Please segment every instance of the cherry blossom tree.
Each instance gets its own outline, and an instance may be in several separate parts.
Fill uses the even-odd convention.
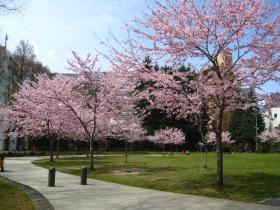
[[[202,101],[200,108],[200,110],[197,115],[196,119],[196,123],[198,127],[201,139],[201,140],[202,141],[197,144],[201,147],[204,146],[205,159],[205,163],[203,167],[206,168],[208,167],[208,146],[209,142],[208,141],[209,139],[207,135],[207,131],[209,130],[209,126],[208,124],[209,120],[209,116],[207,114],[207,103],[203,102]]]
[[[207,0],[201,5],[195,1],[191,0],[183,0],[173,1],[169,0],[161,1],[155,0],[156,7],[150,9],[143,19],[136,19],[137,26],[132,28],[133,32],[140,36],[152,42],[152,47],[140,45],[130,42],[131,48],[130,52],[136,49],[161,57],[166,57],[168,61],[174,65],[181,64],[185,62],[189,62],[194,63],[194,59],[200,59],[200,74],[195,87],[200,98],[204,99],[208,104],[212,129],[215,132],[217,140],[217,185],[223,186],[223,160],[222,131],[223,117],[225,112],[231,111],[237,109],[244,109],[252,105],[241,88],[257,88],[268,80],[277,78],[276,72],[279,71],[279,63],[280,65],[279,52],[280,44],[279,40],[280,16],[277,12],[278,6],[270,7],[266,1],[256,0]],[[130,57],[125,54],[121,59],[122,64],[131,62]],[[181,100],[184,97],[179,93],[175,99]],[[133,52],[131,57],[136,58],[138,53]],[[192,107],[187,104],[181,108],[186,109],[185,107]],[[168,107],[173,107],[171,100]],[[175,100],[175,108],[179,104]],[[194,113],[198,109],[193,109]],[[138,65],[135,61],[134,66]],[[165,97],[164,93],[160,96]],[[122,56],[118,54],[118,58]]]
[[[49,136],[58,135],[59,131],[71,138],[80,139],[85,139],[89,142],[90,148],[90,169],[94,169],[93,148],[93,143],[105,137],[109,131],[109,121],[111,118],[115,119],[128,108],[131,110],[130,99],[129,95],[126,96],[128,90],[120,77],[113,77],[117,75],[117,72],[112,77],[110,73],[106,74],[95,68],[97,57],[92,58],[89,54],[85,59],[81,58],[73,51],[74,59],[68,61],[69,65],[68,69],[77,73],[77,78],[69,78],[59,75],[49,78],[44,75],[36,76],[36,82],[26,83],[14,97],[16,101],[13,105],[13,115],[17,123],[23,126],[31,133],[38,135],[44,135],[47,131]],[[52,149],[52,140],[50,145]]]
[[[267,138],[265,138],[266,135],[276,135],[275,130],[272,124],[273,124],[271,120],[273,119],[272,113],[272,109],[280,106],[280,93],[278,92],[274,92],[276,93],[269,93],[265,95],[262,96],[262,97],[264,101],[263,107],[264,111],[263,115],[269,119],[269,122],[268,131],[263,132],[261,136],[263,140],[263,141],[267,142]],[[269,134],[269,130],[272,133],[270,134]]]
[[[80,70],[86,73],[76,78],[69,78],[60,75],[50,78],[44,75],[37,76],[36,82],[26,83],[21,89],[19,93],[15,94],[16,103],[13,104],[13,112],[12,116],[16,116],[14,120],[18,124],[24,126],[27,131],[37,136],[41,136],[47,134],[52,137],[60,132],[65,136],[73,139],[86,140],[90,143],[90,168],[94,169],[93,154],[93,142],[106,136],[107,128],[107,116],[108,111],[106,102],[102,99],[106,97],[98,90],[103,87],[99,84],[102,78],[100,77],[101,73],[95,74],[87,71],[92,70],[95,60],[89,61],[89,57],[84,62],[77,56],[77,63],[73,62],[71,68],[77,68],[76,71]],[[52,152],[52,138],[50,138],[50,146]]]
[[[279,107],[280,105],[280,93],[278,92],[274,92],[276,93],[269,93],[263,96],[264,102],[264,107],[265,109],[269,109],[275,107]]]
[[[262,132],[261,136],[260,134],[261,142],[280,142],[280,133],[279,129],[276,128],[271,131],[272,132],[266,131]]]
[[[275,128],[270,131],[268,131],[268,130],[261,133],[260,138],[262,143],[267,143],[265,144],[269,143],[270,145],[270,149],[272,154],[273,148],[273,144],[278,143],[280,143],[280,130],[279,128]]]
[[[7,111],[10,121],[14,123],[15,125],[21,129],[24,129],[24,132],[29,135],[39,137],[45,137],[49,140],[50,148],[50,161],[53,162],[53,144],[59,137],[63,137],[68,135],[68,131],[67,131],[69,123],[68,119],[66,119],[66,115],[65,111],[57,102],[57,101],[49,97],[48,97],[50,89],[48,89],[48,82],[50,79],[45,75],[36,76],[37,82],[27,82],[23,84],[18,92],[13,95],[13,102]]]
[[[99,69],[95,69],[95,65],[97,60],[97,57],[92,58],[89,54],[85,59],[80,58],[77,54],[73,52],[74,59],[68,61],[68,69],[77,73],[78,77],[77,79],[61,77],[58,76],[50,81],[49,85],[54,87],[49,95],[50,98],[58,101],[61,105],[67,111],[69,119],[76,121],[77,128],[72,131],[72,136],[76,136],[80,138],[85,139],[89,142],[90,156],[90,169],[94,169],[94,151],[93,146],[94,142],[103,138],[107,135],[108,127],[108,121],[110,118],[108,114],[110,110],[109,110],[103,85],[102,84],[104,74]]]
[[[270,93],[263,95],[262,96],[263,101],[264,101],[263,103],[264,115],[269,118],[272,118],[272,113],[271,109],[274,108],[276,108],[280,106],[280,93],[278,92],[274,92],[276,93]]]
[[[230,132],[226,131],[227,132],[222,132],[222,143],[225,144],[231,144],[236,142],[233,140],[231,140],[231,136]],[[216,134],[215,132],[210,132],[207,134],[208,144],[216,144],[217,139]]]
[[[128,144],[134,142],[143,140],[145,132],[143,128],[141,127],[142,123],[141,119],[137,118],[134,107],[137,100],[133,93],[135,85],[132,81],[129,81],[127,77],[124,77],[123,72],[116,70],[114,70],[106,74],[103,81],[103,86],[107,87],[106,96],[105,101],[106,99],[107,104],[110,104],[110,114],[109,131],[109,135],[118,139],[124,142],[125,159],[125,163],[127,163],[128,151]]]
[[[208,132],[207,134],[200,144],[207,148],[208,145],[211,145],[216,144],[216,140],[217,140],[215,132]],[[235,143],[235,140],[231,140],[231,133],[227,131],[226,132],[222,132],[222,144],[225,145],[230,145]],[[205,150],[205,163],[204,167],[207,168],[207,160],[208,162],[207,155],[207,150]]]
[[[80,75],[78,90],[79,97],[78,104],[74,106],[62,99],[61,102],[69,108],[77,118],[84,129],[86,136],[90,143],[90,151],[91,159],[90,168],[93,168],[93,142],[101,138],[105,137],[111,133],[116,133],[124,139],[126,143],[129,141],[134,141],[139,139],[142,133],[142,129],[140,127],[140,123],[133,118],[133,106],[135,99],[131,93],[135,84],[131,81],[129,81],[127,77],[122,77],[123,73],[114,68],[111,72],[105,73],[95,67],[98,57],[92,57],[89,55],[84,59],[81,58],[73,51],[74,59],[68,61],[69,66],[68,69],[77,73]],[[76,108],[81,109],[77,107],[82,105],[80,114],[77,114]],[[118,122],[116,126],[110,120],[115,120]],[[82,113],[83,117],[79,117]]]
[[[124,142],[125,159],[125,163],[127,163],[128,151],[128,144],[143,140],[144,140],[145,131],[141,126],[141,121],[134,116],[123,116],[120,118],[116,119],[112,119],[110,126],[111,126],[110,133],[109,135],[120,140]]]
[[[15,101],[12,106],[11,116],[16,123],[24,128],[29,133],[37,136],[48,135],[50,140],[51,156],[52,161],[52,154],[53,136],[63,132],[66,135],[71,138],[85,139],[89,142],[90,148],[90,168],[94,169],[93,152],[93,145],[94,141],[104,138],[108,133],[109,119],[116,119],[124,112],[132,113],[131,98],[129,94],[130,89],[127,80],[122,80],[117,71],[106,74],[95,68],[97,57],[92,57],[89,55],[84,59],[81,58],[73,51],[74,59],[68,61],[69,66],[68,69],[77,73],[77,78],[69,78],[59,75],[49,78],[45,75],[36,76],[36,82],[29,82],[23,85],[18,93],[14,95]],[[142,131],[136,120],[130,121],[129,129],[125,128],[127,122],[118,123],[119,131],[120,135],[125,139],[129,139],[129,141],[136,140]]]
[[[164,128],[166,129],[161,129],[155,132],[156,133],[152,136],[148,136],[148,139],[152,142],[158,144],[170,144],[172,148],[175,145],[179,145],[185,142],[185,136],[183,132],[179,129],[173,128]],[[173,153],[173,149],[171,149],[171,154]]]

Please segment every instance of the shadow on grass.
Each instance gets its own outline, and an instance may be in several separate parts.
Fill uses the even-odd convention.
[[[234,192],[238,191],[243,194],[250,198],[250,200],[260,201],[266,198],[273,197],[280,197],[280,175],[263,173],[257,172],[259,173],[249,173],[248,175],[240,176],[230,176],[226,178],[226,188],[230,191]]]
[[[242,166],[239,162],[232,161],[225,170],[225,178],[224,176],[225,186],[222,188],[217,188],[215,184],[216,174],[216,170],[213,163],[208,169],[204,169],[198,164],[202,162],[179,162],[183,160],[181,158],[170,161],[151,157],[151,159],[142,158],[134,159],[131,157],[126,165],[123,161],[125,157],[121,156],[113,157],[109,156],[97,156],[95,160],[97,170],[89,173],[89,177],[95,178],[106,181],[110,181],[118,183],[141,187],[188,194],[191,194],[245,201],[260,201],[270,197],[280,197],[280,175],[279,170],[276,170],[277,162],[273,166],[268,164],[267,172],[263,165],[256,165],[256,160],[252,163],[252,167],[247,168]],[[70,158],[58,160],[55,164],[58,170],[68,173],[79,175],[81,166],[88,166],[89,160],[83,157],[74,159]],[[127,174],[119,174],[115,171],[128,172]],[[43,161],[40,165],[44,167],[48,164]],[[139,171],[139,174],[128,174],[135,171]]]
[[[276,175],[264,173],[250,173],[246,175],[225,175],[224,181],[225,183],[224,187],[220,188],[215,186],[215,174],[210,175],[201,177],[196,180],[184,180],[180,188],[182,193],[190,193],[198,195],[202,195],[210,197],[217,197],[236,200],[247,201],[261,201],[267,198],[280,198],[280,192],[279,188],[280,184],[280,175]]]

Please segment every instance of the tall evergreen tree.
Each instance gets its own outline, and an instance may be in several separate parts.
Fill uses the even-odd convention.
[[[236,141],[236,143],[241,143],[251,145],[255,144],[256,138],[256,134],[260,134],[265,128],[264,120],[262,116],[258,107],[253,107],[246,110],[238,110],[234,111],[231,117],[230,125],[229,126],[229,130],[232,135],[232,139]]]

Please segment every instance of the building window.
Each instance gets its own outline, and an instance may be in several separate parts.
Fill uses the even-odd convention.
[[[277,118],[277,114],[274,114],[274,118]]]

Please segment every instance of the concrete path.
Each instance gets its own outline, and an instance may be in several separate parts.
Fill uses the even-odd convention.
[[[44,195],[50,202],[56,210],[125,210],[134,209],[139,210],[150,209],[155,210],[159,209],[164,210],[234,210],[275,210],[280,208],[275,206],[239,202],[221,199],[216,199],[198,196],[186,195],[158,191],[126,186],[122,185],[89,179],[87,187],[79,185],[79,177],[62,173],[56,173],[56,183],[57,187],[51,188],[47,186],[47,180],[48,170],[32,165],[31,161],[39,158],[29,157],[21,157],[19,158],[8,158],[5,160],[6,164],[6,172],[0,174],[1,175],[20,183],[27,185],[35,189]]]

